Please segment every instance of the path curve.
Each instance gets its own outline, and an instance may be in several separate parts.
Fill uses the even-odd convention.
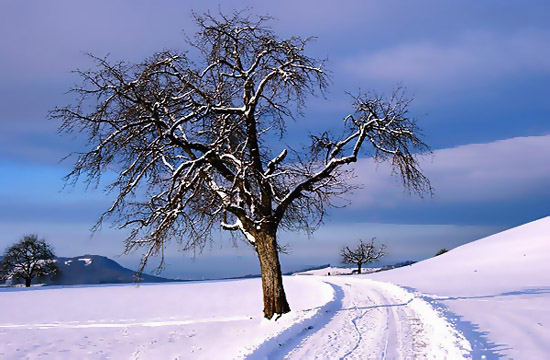
[[[470,343],[427,302],[402,288],[392,284],[354,277],[344,276],[325,277],[311,276],[311,281],[322,281],[328,283],[341,295],[336,297],[337,302],[316,322],[298,336],[288,340],[269,353],[267,359],[418,359],[470,359],[471,349]]]

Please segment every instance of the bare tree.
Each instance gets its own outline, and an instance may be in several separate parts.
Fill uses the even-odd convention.
[[[54,274],[57,270],[55,263],[55,256],[50,245],[46,243],[44,239],[38,239],[37,235],[25,235],[19,242],[6,249],[1,262],[2,276],[4,280],[12,278],[13,280],[24,279],[26,288],[30,286],[33,279]]]
[[[177,239],[184,250],[201,249],[209,239],[214,227],[240,233],[257,253],[261,268],[265,318],[290,311],[283,287],[278,252],[277,233],[279,229],[312,231],[320,224],[327,209],[335,198],[349,190],[351,171],[343,166],[355,162],[361,150],[378,161],[390,160],[407,188],[422,193],[430,189],[429,183],[419,169],[415,154],[429,150],[419,138],[416,122],[406,114],[409,101],[400,90],[388,98],[366,94],[353,97],[354,112],[345,118],[342,134],[336,135],[326,132],[310,137],[310,145],[299,151],[294,151],[273,139],[284,137],[287,119],[300,115],[307,96],[323,91],[327,85],[324,63],[306,55],[305,49],[311,39],[296,37],[281,39],[266,25],[269,17],[255,17],[241,12],[230,15],[194,15],[198,30],[194,38],[188,40],[188,47],[198,54],[192,62],[186,52],[161,52],[140,63],[110,63],[105,59],[94,57],[98,68],[88,71],[80,71],[84,84],[74,90],[79,97],[75,105],[54,110],[51,115],[62,120],[61,131],[86,133],[92,148],[80,155],[67,181],[76,181],[85,174],[87,183],[95,183],[106,171],[115,171],[119,176],[109,187],[118,197],[99,220],[98,225],[109,215],[122,228],[132,228],[126,243],[127,251],[143,247],[142,270],[151,256],[160,255],[162,265],[163,251],[168,240]]]
[[[362,265],[370,263],[378,260],[386,255],[385,250],[386,248],[384,244],[377,248],[374,243],[375,238],[372,238],[370,243],[368,242],[363,242],[363,240],[359,240],[359,243],[356,248],[351,249],[347,246],[342,248],[341,253],[341,259],[342,263],[347,264],[353,264],[357,265],[358,269],[358,274],[361,274]]]

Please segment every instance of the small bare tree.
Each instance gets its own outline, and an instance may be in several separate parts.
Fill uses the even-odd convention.
[[[351,249],[347,246],[342,248],[341,253],[341,259],[342,263],[347,264],[353,264],[357,265],[358,269],[358,274],[361,274],[362,265],[370,263],[378,260],[387,254],[385,251],[386,248],[384,244],[377,248],[374,244],[375,238],[371,238],[371,242],[363,242],[363,240],[359,240],[359,243],[356,248]]]
[[[38,239],[37,235],[26,235],[17,243],[6,249],[1,262],[2,277],[4,280],[11,279],[15,280],[24,279],[26,288],[31,286],[32,279],[54,274],[57,270],[55,263],[55,256],[50,245],[46,243],[44,239]]]
[[[89,184],[95,182],[107,171],[114,171],[119,175],[109,188],[117,194],[116,200],[100,219],[98,225],[109,215],[123,228],[130,227],[132,231],[126,241],[126,250],[145,247],[141,270],[153,254],[162,256],[167,240],[179,239],[184,250],[201,249],[216,226],[228,231],[240,233],[256,252],[260,263],[264,300],[264,316],[268,318],[291,311],[284,292],[278,253],[277,233],[279,229],[312,231],[319,225],[332,200],[350,189],[351,170],[343,166],[356,162],[361,150],[378,161],[389,160],[407,188],[420,193],[430,189],[428,181],[419,169],[415,154],[427,151],[427,147],[419,138],[416,123],[406,112],[410,101],[399,90],[388,98],[367,94],[353,97],[354,111],[344,119],[343,132],[337,135],[326,132],[311,137],[311,143],[301,151],[293,151],[277,139],[286,133],[286,120],[300,114],[307,95],[324,90],[327,84],[324,62],[307,56],[304,51],[310,40],[297,37],[281,39],[266,25],[269,17],[254,17],[241,12],[230,16],[194,15],[199,30],[187,45],[199,55],[192,62],[186,52],[161,52],[140,63],[112,63],[96,57],[97,69],[79,72],[85,82],[74,90],[79,97],[75,105],[54,110],[51,115],[62,120],[61,130],[87,134],[91,148],[80,155],[67,180],[76,181],[84,173]]]

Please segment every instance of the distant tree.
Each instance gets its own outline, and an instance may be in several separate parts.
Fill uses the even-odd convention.
[[[54,274],[58,270],[54,260],[55,256],[50,245],[46,243],[44,239],[38,239],[37,235],[25,235],[19,242],[11,246],[4,252],[1,264],[2,277],[4,280],[11,279],[15,280],[24,279],[26,288],[30,286],[32,279]]]
[[[441,255],[449,251],[448,249],[444,248],[441,249],[434,255],[437,256]]]
[[[61,130],[86,135],[90,148],[81,154],[67,180],[76,182],[82,175],[90,184],[97,184],[103,173],[115,171],[117,176],[109,188],[117,195],[114,203],[99,219],[97,226],[109,215],[121,228],[132,229],[126,243],[126,251],[144,248],[141,271],[151,256],[160,255],[162,267],[165,246],[172,239],[180,241],[184,250],[201,249],[211,238],[212,230],[218,228],[240,234],[256,251],[260,264],[264,301],[264,315],[267,319],[290,311],[283,286],[277,234],[280,229],[312,231],[317,228],[334,200],[352,188],[350,164],[355,163],[362,153],[379,162],[389,161],[406,188],[420,194],[431,191],[428,179],[420,171],[416,156],[430,150],[419,137],[416,119],[408,115],[409,100],[401,89],[386,97],[371,93],[352,96],[352,111],[343,120],[342,130],[333,134],[327,131],[310,136],[310,143],[301,150],[293,150],[280,140],[287,131],[286,121],[300,115],[308,95],[323,92],[329,82],[323,61],[307,56],[305,49],[311,40],[298,37],[279,38],[267,24],[269,17],[255,17],[242,12],[229,15],[194,15],[198,31],[183,52],[160,52],[139,63],[110,63],[106,59],[94,57],[98,69],[80,72],[84,84],[75,89],[77,100],[74,105],[54,110],[51,115],[62,120]]]
[[[386,247],[382,244],[378,249],[374,244],[375,238],[372,238],[370,242],[363,242],[363,240],[359,240],[359,244],[355,248],[351,248],[347,246],[341,249],[341,259],[342,263],[347,264],[353,264],[357,265],[358,269],[358,274],[361,274],[362,265],[370,263],[375,261],[381,258],[386,255],[385,251]]]

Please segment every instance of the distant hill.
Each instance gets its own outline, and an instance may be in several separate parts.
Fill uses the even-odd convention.
[[[135,271],[129,269],[122,266],[115,261],[104,256],[90,254],[71,258],[65,257],[57,257],[56,264],[59,270],[55,275],[34,280],[33,283],[39,283],[47,285],[78,285],[101,284],[131,283],[135,282]],[[146,274],[140,276],[139,282],[152,283],[175,281],[175,280],[165,278]]]
[[[59,272],[46,282],[47,284],[64,285],[89,284],[126,283],[130,283],[135,281],[135,271],[125,268],[113,260],[103,256],[95,255],[84,255],[72,258],[58,257],[56,264],[59,268]],[[166,282],[172,280],[147,274],[140,275],[140,282]]]

